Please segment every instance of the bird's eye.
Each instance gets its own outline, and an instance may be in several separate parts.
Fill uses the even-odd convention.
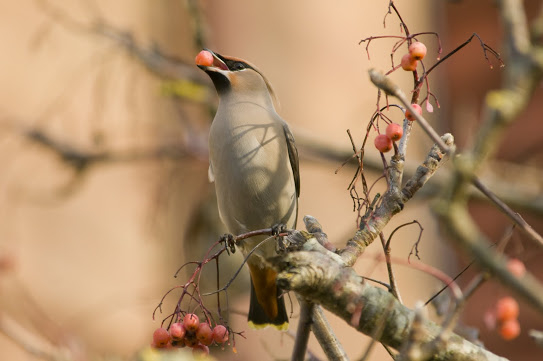
[[[237,71],[245,69],[245,65],[244,64],[240,62],[236,62],[235,64],[234,62],[233,69],[235,71]]]

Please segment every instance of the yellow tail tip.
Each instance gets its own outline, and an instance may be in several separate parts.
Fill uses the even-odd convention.
[[[253,329],[258,330],[264,329],[268,327],[272,327],[278,330],[283,332],[288,330],[289,324],[288,322],[284,322],[283,324],[273,324],[269,323],[261,324],[256,324],[251,321],[248,321],[249,327]]]

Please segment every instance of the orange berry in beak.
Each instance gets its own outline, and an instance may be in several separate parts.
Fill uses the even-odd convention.
[[[201,51],[200,51],[196,57],[195,61],[197,65],[206,66],[211,66],[213,63],[213,56],[209,51],[203,50]]]

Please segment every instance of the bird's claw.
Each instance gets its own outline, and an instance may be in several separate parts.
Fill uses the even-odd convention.
[[[230,254],[231,253],[235,253],[235,239],[234,235],[227,233],[225,234],[223,234],[220,238],[220,242],[223,243],[224,243],[226,251]]]
[[[285,224],[278,223],[280,224],[273,225],[271,228],[271,235],[275,237],[276,237],[276,252],[279,253],[284,253],[286,250],[287,246],[285,243],[285,238],[283,237],[279,237],[280,233],[284,233],[288,230]]]
[[[271,235],[275,237],[280,236],[278,235],[287,231],[287,227],[285,224],[279,223],[280,224],[276,224],[271,227]]]

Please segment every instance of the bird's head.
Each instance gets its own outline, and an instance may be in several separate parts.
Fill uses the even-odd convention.
[[[262,95],[269,94],[273,99],[275,96],[272,86],[262,73],[252,64],[242,59],[229,56],[224,56],[212,51],[208,49],[203,49],[196,58],[196,65],[210,76],[219,95],[222,96],[232,93],[243,94]]]

